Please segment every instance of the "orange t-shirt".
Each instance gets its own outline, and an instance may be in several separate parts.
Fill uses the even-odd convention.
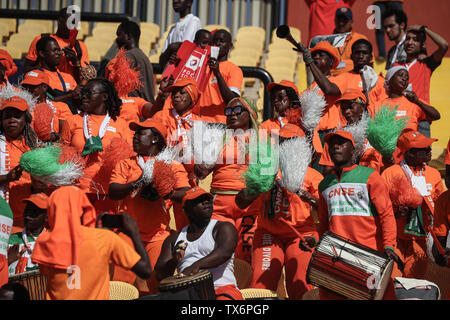
[[[78,265],[73,274],[68,274],[67,270],[55,269],[44,265],[40,265],[40,272],[47,276],[47,281],[46,300],[109,300],[109,283],[110,279],[109,268],[110,263],[129,269],[133,268],[141,258],[137,252],[127,243],[112,231],[105,229],[90,228],[82,226],[81,231],[82,241],[79,250]],[[73,288],[70,289],[68,284],[72,284]]]
[[[270,132],[270,130],[279,130],[281,129],[281,125],[280,121],[278,117],[274,117],[274,118],[269,119],[261,123],[261,128],[264,129],[269,130],[269,134]],[[281,118],[284,124],[286,124],[288,123],[288,119],[285,117],[283,117]]]
[[[73,114],[69,107],[66,103],[62,102],[57,102],[53,101],[50,103],[52,103],[56,110],[56,117],[60,120],[64,120],[64,121],[68,118],[73,115]]]
[[[313,218],[310,213],[312,209],[309,203],[305,202],[296,194],[291,193],[284,188],[280,188],[283,191],[280,203],[288,202],[284,206],[289,206],[289,213],[277,212],[277,206],[275,206],[275,215],[282,217],[285,222],[280,221],[276,218],[270,219],[265,216],[265,211],[268,209],[271,191],[261,194],[251,205],[248,210],[248,214],[252,214],[258,216],[257,227],[267,231],[274,235],[289,237],[296,237],[295,233],[286,225],[286,222],[297,229],[303,236],[315,236],[318,241],[317,233]],[[305,190],[311,193],[314,197],[319,198],[318,184],[322,181],[323,177],[318,171],[308,167],[301,189]],[[281,178],[281,172],[278,177]]]
[[[450,230],[450,190],[445,191],[447,192],[442,193],[435,203],[434,220],[433,230],[437,236],[443,237],[447,237],[448,233]]]
[[[42,70],[47,75],[49,79],[49,83],[48,84],[51,89],[60,91],[67,92],[74,90],[77,86],[77,83],[71,74],[63,72],[57,71],[52,71],[45,69],[39,69]]]
[[[201,94],[200,99],[197,105],[194,109],[193,112],[199,115],[203,121],[210,122],[226,123],[226,117],[224,114],[224,110],[226,105],[221,95],[218,83],[216,77],[211,73],[208,83],[205,89]],[[227,85],[233,92],[240,94],[243,81],[243,73],[241,69],[230,61],[227,60],[219,63],[219,70]],[[209,73],[210,71],[208,66],[205,72]]]
[[[84,177],[80,180],[82,189],[88,193],[94,193],[107,194],[108,190],[109,182],[110,177],[105,175],[101,168],[102,152],[89,155],[85,171]],[[61,138],[64,142],[73,147],[81,154],[84,148],[86,141],[83,129],[83,114],[78,114],[70,117],[64,123],[61,135]],[[123,139],[132,145],[132,132],[129,128],[127,123],[123,119],[117,118],[116,122],[111,119],[105,134],[102,139],[103,151],[107,148],[113,138],[118,137]],[[91,132],[92,136],[98,136],[100,127],[106,115],[89,115],[89,124],[91,128]]]
[[[350,89],[363,91],[363,83],[362,78],[360,74],[352,71],[348,71],[350,72],[343,73],[336,77],[333,82],[337,85],[342,95],[345,92]],[[387,98],[386,90],[384,87],[384,81],[385,83],[384,77],[378,76],[378,80],[374,88],[368,93],[369,99],[369,104],[373,104],[383,99]]]
[[[71,62],[67,60],[64,53],[61,58],[60,65],[58,66],[58,70],[72,75],[74,74],[74,68]],[[29,48],[29,52],[25,58],[31,61],[37,61],[37,56],[36,45],[38,41],[43,37],[41,36],[36,36],[32,42]],[[86,67],[89,63],[88,52],[86,45],[81,41],[79,41],[80,46],[82,54],[80,62],[82,67]],[[69,39],[65,39],[58,37],[55,33],[50,36],[55,39],[58,43],[61,49],[69,46]],[[75,48],[72,49],[75,51]]]
[[[425,177],[427,190],[430,192],[433,202],[435,202],[444,191],[444,189],[439,171],[429,166],[425,166],[422,174]],[[395,177],[402,176],[406,177],[404,172],[400,165],[397,164],[390,167],[383,171],[382,176],[389,190],[392,188],[392,181]],[[406,223],[406,217],[396,218],[397,224],[397,232],[398,238],[405,239],[418,238],[414,236],[409,234],[405,234],[404,231]],[[430,222],[429,211],[427,204],[424,200],[421,207],[423,214],[423,220],[425,231]],[[417,170],[413,167],[409,167],[415,175],[419,175],[420,169],[419,167]]]
[[[427,119],[426,115],[420,107],[413,103],[409,101],[406,97],[403,96],[399,98],[387,98],[377,102],[368,106],[368,110],[372,118],[380,108],[380,107],[385,105],[394,108],[395,106],[399,106],[396,112],[396,119],[403,117],[407,117],[409,120],[407,127],[417,131],[418,127],[418,122]]]
[[[367,40],[369,39],[365,36],[356,32],[352,31],[345,40],[343,47],[336,47],[336,51],[337,50],[340,57],[340,63],[336,69],[332,69],[331,72],[333,76],[336,76],[352,70],[353,70],[354,64],[351,58],[352,48],[353,43],[358,40],[363,39]]]
[[[380,173],[383,162],[381,154],[377,151],[369,144],[367,139],[364,147],[365,151],[359,160],[359,165],[371,168],[375,170]],[[333,161],[332,161],[328,151],[328,145],[329,144],[325,143],[323,151],[320,158],[319,165],[324,166],[329,166],[333,167],[334,165]]]
[[[120,202],[121,209],[127,212],[135,218],[138,224],[142,240],[148,242],[163,240],[169,235],[169,229],[170,215],[165,205],[164,199],[160,198],[153,202],[143,198],[138,194],[132,196],[128,196]],[[120,161],[116,166],[111,175],[110,183],[126,184],[137,180],[142,174],[142,170],[138,164],[136,156],[132,158]],[[176,189],[184,187],[189,187],[189,182],[187,177],[187,173],[182,165],[178,163],[172,163],[172,168],[174,172],[177,182],[174,188]],[[145,156],[143,160],[147,160]]]
[[[122,102],[121,110],[120,115],[119,117],[123,119],[128,123],[133,122],[140,122],[140,118],[142,118],[142,110],[144,105],[151,103],[140,97],[133,97],[127,96],[121,98]]]

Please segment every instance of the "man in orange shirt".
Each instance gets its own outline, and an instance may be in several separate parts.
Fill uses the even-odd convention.
[[[57,22],[58,26],[56,34],[44,34],[36,37],[32,42],[30,46],[29,51],[25,59],[24,71],[25,73],[39,66],[38,56],[37,43],[43,36],[49,36],[56,40],[59,46],[62,50],[64,54],[57,66],[58,71],[61,72],[70,74],[78,83],[80,80],[80,70],[89,64],[88,51],[86,46],[82,41],[76,40],[75,43],[74,48],[70,48],[70,31],[68,27],[68,21],[71,16],[68,12],[68,8],[64,8],[59,11]]]
[[[112,171],[108,194],[111,199],[121,201],[119,206],[136,218],[142,238],[152,266],[154,266],[160,254],[164,239],[170,234],[169,227],[170,217],[167,206],[166,198],[180,203],[185,193],[190,187],[187,173],[182,165],[175,162],[171,164],[176,182],[169,194],[159,194],[154,182],[147,185],[140,186],[142,176],[146,174],[146,166],[148,161],[152,161],[166,146],[165,140],[167,135],[167,128],[162,124],[152,119],[137,123],[132,122],[129,127],[135,132],[133,140],[133,148],[137,155],[125,160],[120,161]],[[148,284],[151,291],[157,290],[153,277]],[[150,207],[152,214],[148,215]]]
[[[113,232],[109,230],[93,228],[95,221],[95,211],[84,193],[79,188],[72,186],[64,186],[53,192],[49,199],[48,216],[48,231],[40,235],[36,242],[32,256],[32,261],[39,264],[40,272],[47,276],[46,299],[51,300],[109,300],[109,267],[111,263],[130,269],[142,278],[150,278],[152,271],[148,257],[140,237],[137,223],[126,213],[120,213],[122,225],[119,229],[130,237],[134,245],[134,249]]]
[[[343,7],[336,10],[335,17],[335,27],[334,34],[342,34],[349,33],[345,39],[344,43],[340,46],[336,46],[339,56],[339,65],[331,72],[334,76],[350,71],[354,69],[354,59],[351,58],[352,52],[352,47],[355,42],[361,39],[364,39],[368,41],[367,37],[354,31],[353,30],[353,15],[351,9],[346,7]],[[373,56],[371,55],[370,59],[372,60]]]
[[[382,176],[391,193],[400,187],[406,188],[402,193],[410,192],[418,192],[423,199],[421,204],[417,207],[411,207],[412,205],[408,203],[399,203],[394,206],[394,211],[397,223],[397,242],[399,255],[405,262],[405,267],[403,275],[397,270],[394,269],[394,275],[403,277],[423,279],[426,273],[428,264],[426,241],[426,234],[428,230],[428,226],[432,225],[435,203],[438,197],[443,193],[444,189],[439,171],[425,164],[431,160],[431,144],[438,140],[428,138],[416,131],[411,130],[407,130],[399,137],[397,145],[404,154],[404,158],[401,162],[386,169],[382,174]],[[399,186],[395,179],[405,179],[406,183]],[[409,189],[405,184],[407,184],[410,182]],[[397,199],[391,199],[395,203]]]
[[[222,29],[215,32],[213,36],[213,44],[220,48],[219,54],[217,59],[209,58],[207,73],[212,72],[205,90],[201,94],[198,106],[192,111],[201,117],[203,121],[210,122],[216,122],[226,124],[226,118],[224,115],[224,110],[227,104],[234,98],[240,96],[243,79],[243,74],[241,69],[231,62],[227,60],[229,51],[233,47],[231,34],[225,30]]]
[[[277,176],[275,186],[269,191],[263,194],[249,195],[244,188],[236,197],[236,204],[242,209],[248,208],[248,213],[257,216],[257,225],[254,237],[252,257],[252,264],[253,272],[250,287],[266,289],[276,291],[282,271],[284,265],[286,273],[286,286],[289,299],[294,300],[300,300],[305,292],[311,290],[312,286],[306,283],[306,273],[309,261],[312,255],[310,247],[314,247],[318,240],[318,236],[311,211],[318,209],[318,186],[324,177],[313,168],[308,168],[301,188],[297,194],[289,192],[283,184],[281,171]],[[298,127],[288,124],[279,131],[280,143],[303,136],[302,130]],[[297,232],[303,235],[305,242],[298,237]],[[288,127],[296,127],[296,131]],[[277,198],[272,198],[275,193]],[[279,207],[277,203],[283,204]]]

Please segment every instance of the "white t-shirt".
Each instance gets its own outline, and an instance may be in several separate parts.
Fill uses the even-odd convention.
[[[171,29],[165,42],[162,52],[164,52],[171,43],[178,42],[183,42],[187,40],[193,42],[195,37],[196,32],[202,27],[200,19],[192,14],[188,14],[188,15],[178,21]]]

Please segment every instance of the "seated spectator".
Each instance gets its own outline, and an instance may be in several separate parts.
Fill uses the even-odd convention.
[[[42,37],[49,36],[56,40],[59,46],[62,50],[61,57],[56,67],[59,72],[70,74],[78,83],[80,80],[80,70],[88,65],[89,65],[88,51],[86,46],[81,40],[76,40],[75,43],[74,48],[70,48],[70,31],[68,27],[68,21],[71,15],[68,11],[68,7],[60,9],[57,20],[57,29],[56,34],[45,34],[35,37],[30,46],[28,54],[25,58],[24,73],[36,68],[39,66],[39,53],[37,47],[37,43]],[[74,86],[71,90],[75,88]]]
[[[0,49],[0,88],[2,84],[2,83],[6,83],[8,80],[7,78],[12,76],[16,73],[18,69],[16,64],[15,64],[13,59],[8,52],[2,49]]]
[[[238,239],[237,231],[231,223],[218,221],[211,218],[213,211],[213,195],[198,187],[187,191],[182,204],[190,223],[180,231],[172,234],[164,241],[161,254],[155,267],[156,276],[159,281],[173,275],[175,270],[188,276],[195,274],[202,270],[206,269],[212,274],[217,300],[243,300],[242,296],[237,287],[237,283],[234,274],[234,253]]]
[[[130,269],[142,278],[149,278],[152,272],[146,251],[141,240],[137,223],[126,213],[121,213],[122,225],[119,229],[132,239],[134,249],[110,230],[94,228],[95,220],[95,210],[82,190],[74,186],[63,186],[52,193],[49,199],[48,214],[48,230],[37,239],[32,256],[32,262],[39,264],[40,273],[47,276],[46,300],[109,300],[109,267],[110,263]]]
[[[193,112],[199,115],[203,121],[221,123],[226,124],[226,118],[224,114],[225,107],[232,99],[240,96],[243,79],[243,74],[241,69],[232,62],[227,60],[229,51],[233,47],[231,34],[225,30],[221,29],[214,33],[212,42],[216,46],[220,48],[219,54],[217,59],[211,58],[208,61],[209,70],[212,71],[209,81],[205,89],[201,94],[198,105]]]
[[[24,229],[20,232],[15,233],[10,236],[8,252],[9,276],[39,269],[38,266],[31,261],[31,256],[37,239],[40,234],[45,231],[45,226],[47,222],[47,218],[48,196],[42,192],[37,194],[33,194],[25,200],[26,206],[23,214],[24,218]]]
[[[139,25],[135,22],[126,20],[120,24],[117,30],[117,34],[116,43],[119,49],[124,48],[127,56],[130,60],[130,68],[135,69],[140,72],[139,80],[142,86],[129,93],[129,96],[134,97],[139,97],[151,103],[154,103],[154,87],[153,68],[147,55],[139,47],[139,42],[141,34]],[[110,66],[106,66],[107,70]]]

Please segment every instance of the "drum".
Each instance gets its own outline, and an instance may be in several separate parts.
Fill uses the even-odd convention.
[[[381,300],[389,282],[393,267],[393,260],[382,253],[330,232],[326,232],[321,239],[316,247],[309,264],[306,278],[307,282],[316,286],[327,289],[337,294],[353,300]]]
[[[173,293],[185,290],[192,289],[195,291],[197,299],[194,300],[216,300],[213,281],[212,276],[210,272],[205,270],[191,276],[186,276],[182,274],[178,274],[174,276],[164,279],[160,283],[158,288],[161,292],[165,292],[169,291]]]
[[[46,286],[47,279],[45,275],[40,274],[39,270],[30,271],[22,273],[15,275],[9,277],[9,283],[19,283],[23,285],[28,291],[30,296],[30,300],[45,300]]]

